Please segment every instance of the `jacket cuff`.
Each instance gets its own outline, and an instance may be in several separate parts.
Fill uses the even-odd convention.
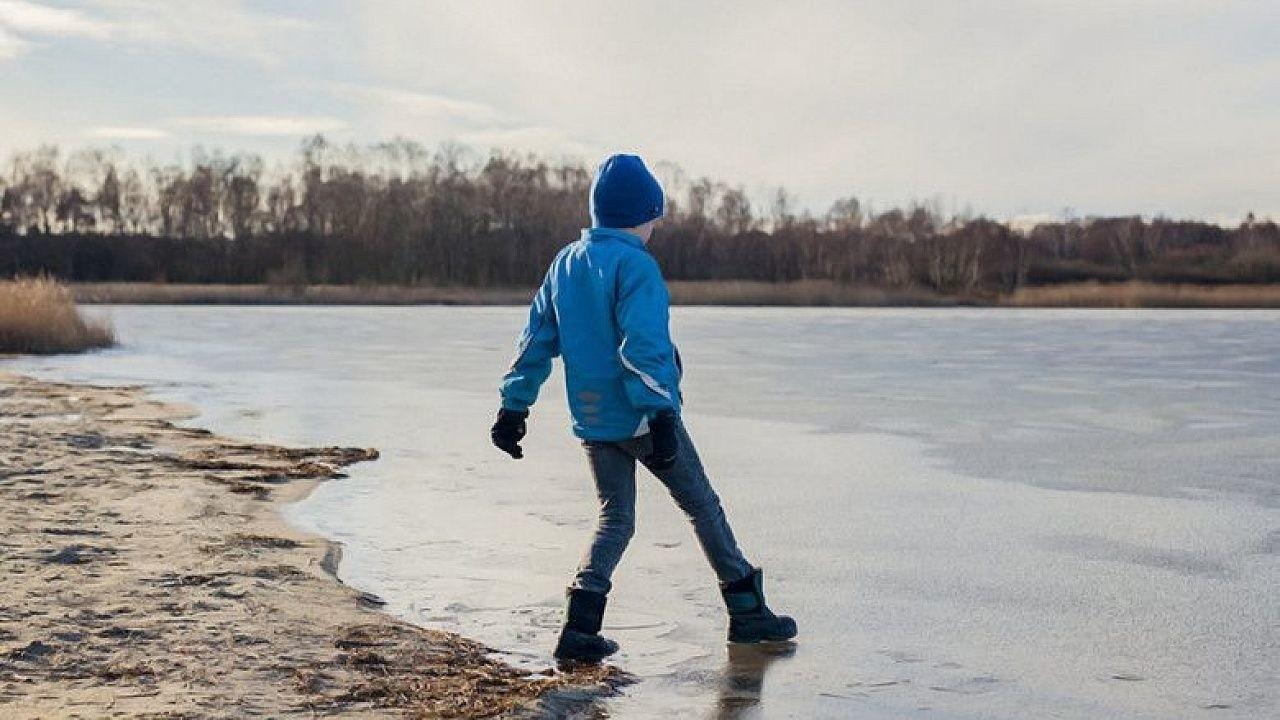
[[[503,396],[501,406],[502,409],[527,415],[529,411],[529,405],[521,403],[513,399],[512,399]]]

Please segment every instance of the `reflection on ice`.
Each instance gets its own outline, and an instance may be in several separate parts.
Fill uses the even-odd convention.
[[[728,646],[727,661],[722,672],[714,717],[718,720],[739,720],[756,715],[761,708],[766,673],[773,663],[792,657],[796,651],[796,644],[791,642],[751,645],[733,644]]]

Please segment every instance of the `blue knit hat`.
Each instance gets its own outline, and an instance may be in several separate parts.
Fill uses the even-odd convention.
[[[622,228],[635,227],[662,216],[664,212],[664,193],[659,183],[649,171],[640,157],[626,154],[615,154],[608,158],[599,168],[594,179],[590,196],[590,212],[593,225],[599,227]]]

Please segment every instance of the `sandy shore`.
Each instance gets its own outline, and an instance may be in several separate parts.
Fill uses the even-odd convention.
[[[0,716],[7,718],[100,717],[476,717],[549,714],[569,703],[584,703],[621,683],[620,673],[610,668],[530,674],[490,658],[488,648],[455,635],[417,628],[378,612],[378,600],[340,584],[330,573],[337,557],[327,541],[292,530],[279,518],[278,505],[299,499],[323,478],[341,477],[342,466],[376,457],[376,451],[350,448],[286,448],[240,442],[173,425],[185,412],[149,399],[141,389],[47,383],[0,372]]]

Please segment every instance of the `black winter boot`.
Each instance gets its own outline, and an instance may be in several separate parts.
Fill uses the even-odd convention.
[[[565,661],[596,663],[620,649],[617,643],[599,635],[607,598],[605,594],[579,589],[569,589],[568,594],[568,604],[566,620],[554,652],[555,658]]]
[[[730,618],[728,641],[734,643],[752,643],[790,640],[796,636],[798,631],[795,621],[791,617],[775,615],[766,605],[762,587],[762,571],[758,568],[743,578],[727,583],[721,583],[721,590]]]

